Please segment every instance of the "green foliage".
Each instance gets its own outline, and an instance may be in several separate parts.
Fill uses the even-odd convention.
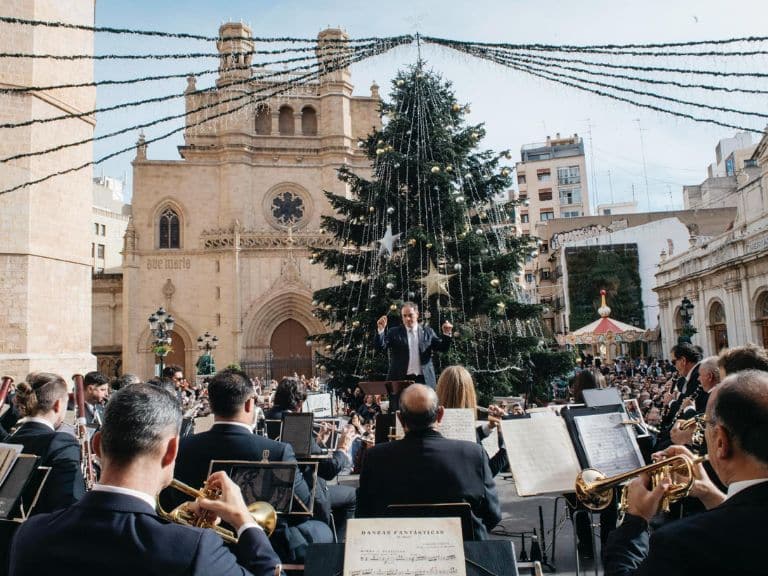
[[[457,103],[449,83],[418,65],[399,73],[392,83],[391,102],[381,104],[384,126],[359,143],[372,164],[371,177],[342,166],[338,177],[348,185],[348,195],[325,194],[337,214],[322,217],[322,228],[337,239],[338,246],[313,249],[312,260],[337,274],[340,282],[314,293],[314,314],[328,325],[328,331],[315,337],[321,344],[316,361],[328,371],[333,386],[350,386],[362,379],[384,379],[387,371],[387,357],[373,348],[377,318],[387,314],[390,327],[400,324],[400,307],[405,300],[417,302],[423,320],[439,333],[441,324],[448,319],[455,327],[452,350],[435,359],[436,369],[455,363],[467,366],[474,375],[479,394],[484,398],[521,389],[521,360],[540,345],[539,307],[524,302],[516,280],[525,258],[534,248],[534,239],[513,233],[515,202],[500,201],[512,184],[512,169],[501,164],[509,155],[476,148],[484,135],[483,126],[466,124],[467,108]],[[422,279],[431,271],[444,275],[441,290],[428,290]],[[379,243],[388,227],[399,237],[390,256]]]
[[[639,271],[639,261],[636,243],[619,245],[567,248],[565,253],[568,272],[568,283],[571,306],[569,325],[573,331],[596,320],[599,316],[597,311],[601,304],[600,290],[605,289],[607,293],[606,299],[611,311],[611,318],[630,324],[634,317],[643,328],[644,318]]]

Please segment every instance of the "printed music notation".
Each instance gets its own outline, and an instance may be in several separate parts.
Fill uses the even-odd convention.
[[[442,436],[449,439],[462,440],[472,442],[476,442],[475,422],[475,411],[471,409],[445,409],[443,418],[439,425],[438,430]],[[404,437],[404,430],[400,421],[396,418],[396,436],[398,439]]]
[[[575,421],[579,436],[586,455],[589,466],[595,468],[608,476],[612,476],[635,469],[643,465],[643,459],[631,427],[625,426],[622,422],[627,418],[623,412],[595,414],[575,417]]]
[[[459,518],[382,518],[378,519],[353,519],[348,521],[345,549],[344,576],[466,576],[461,525]]]

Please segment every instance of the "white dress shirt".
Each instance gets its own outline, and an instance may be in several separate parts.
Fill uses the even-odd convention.
[[[750,487],[764,482],[768,482],[768,478],[759,478],[757,479],[748,480],[733,482],[728,486],[726,499],[730,498],[739,492]]]
[[[406,328],[409,348],[409,359],[406,374],[421,375],[422,373],[420,358],[418,334],[418,325],[411,328]]]

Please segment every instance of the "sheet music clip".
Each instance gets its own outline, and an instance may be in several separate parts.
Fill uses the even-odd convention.
[[[262,457],[261,462],[269,462],[269,458],[270,452],[268,449],[264,449],[262,453]]]

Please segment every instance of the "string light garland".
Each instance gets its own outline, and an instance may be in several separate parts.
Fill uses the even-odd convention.
[[[145,145],[160,141],[186,129],[201,125],[212,120],[234,113],[253,103],[264,101],[274,96],[288,91],[298,86],[375,55],[380,54],[392,48],[388,45],[371,51],[337,61],[334,65],[310,72],[277,86],[273,92],[266,96],[253,100],[253,94],[248,94],[239,98],[249,97],[249,101],[242,105],[207,117],[198,122],[182,126],[151,139],[145,140]],[[0,194],[10,193],[23,188],[46,181],[50,179],[96,165],[127,152],[135,150],[135,144],[104,156],[98,159],[52,173],[46,175],[37,179],[25,182],[10,188],[0,190]],[[217,106],[236,99],[229,99],[172,117],[166,119],[177,119],[199,111]],[[144,126],[140,125],[123,129],[111,134],[113,135],[125,133]],[[101,139],[101,137],[87,139],[79,143],[71,143],[58,148],[68,147]],[[151,126],[166,120],[161,119],[147,124]],[[284,75],[285,71],[274,73]],[[32,155],[38,155],[45,152],[37,152]]]
[[[249,99],[247,103],[230,112],[239,110],[250,104],[253,100],[253,95],[269,89],[267,86],[256,90],[192,109],[179,114],[167,116],[144,123],[135,125],[98,136],[55,146],[47,149],[22,153],[0,159],[0,163],[57,152],[72,147],[99,141],[173,120],[183,118],[189,115],[226,104]],[[316,62],[302,66],[298,66],[288,70],[275,71],[253,78],[249,78],[229,85],[236,86],[248,84],[255,80],[264,80],[268,78],[279,77],[291,73],[303,70],[309,70],[322,66]],[[379,54],[390,49],[389,42],[360,53],[362,56],[360,60]],[[358,62],[354,58],[351,62]]]

